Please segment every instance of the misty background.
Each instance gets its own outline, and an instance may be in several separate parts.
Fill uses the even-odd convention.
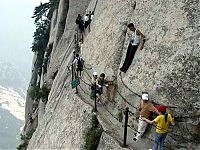
[[[32,46],[33,38],[33,34],[35,30],[34,19],[30,18],[33,14],[34,8],[40,4],[40,2],[47,2],[50,0],[0,0],[0,63],[0,149],[16,149],[20,141],[20,133],[24,124],[24,119],[22,120],[14,111],[21,109],[21,113],[24,114],[24,105],[21,103],[25,103],[25,97],[27,88],[30,80],[32,60],[33,54],[30,47]]]

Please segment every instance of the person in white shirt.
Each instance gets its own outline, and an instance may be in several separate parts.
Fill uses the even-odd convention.
[[[82,57],[79,56],[79,54],[76,54],[76,58],[74,59],[73,64],[77,65],[76,66],[77,76],[79,74],[81,77],[81,73],[83,70],[83,65],[84,61],[83,61]]]
[[[94,15],[94,11],[92,11],[90,19],[91,19],[92,22]]]
[[[140,32],[141,31],[135,28],[133,23],[129,23],[131,24],[128,24],[128,28],[133,32],[132,35],[127,51],[125,60],[122,67],[121,66],[120,71],[126,73],[126,72],[129,68],[131,64],[135,54],[139,45],[141,45],[140,48],[141,51],[144,47],[145,40],[145,36]]]
[[[84,17],[84,18],[85,30],[89,24],[89,14],[86,14]]]

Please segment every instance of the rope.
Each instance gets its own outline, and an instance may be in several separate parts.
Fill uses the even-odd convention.
[[[120,75],[121,79],[120,77],[122,83],[128,90],[134,94],[139,97],[142,97],[140,95],[129,88],[124,82],[122,78],[121,72]],[[168,107],[169,108],[184,108],[186,107],[174,106],[168,106],[170,105],[161,104],[156,101],[154,102],[159,105],[164,105]],[[194,107],[196,109],[200,109],[200,108]],[[199,115],[198,114],[198,116],[199,116]]]
[[[119,122],[119,119],[109,111],[107,106],[105,104],[101,103],[104,109],[115,119]],[[124,100],[131,106],[136,109],[137,108],[133,105],[129,103],[131,102],[129,102],[123,97],[119,91],[116,92],[124,99],[122,100]],[[154,143],[156,142],[154,140],[150,138],[145,135],[143,135],[143,137],[149,140]],[[132,127],[130,126],[132,125],[127,125],[128,127],[138,133],[137,129],[136,129]],[[166,131],[166,129],[164,129],[158,126],[154,125],[151,126],[153,126],[160,129],[161,130]],[[79,86],[82,91],[86,94],[90,96],[85,90],[82,90],[84,89],[80,86]],[[169,132],[168,130],[168,133],[171,133],[175,136],[181,136],[174,133],[171,131]],[[129,111],[129,113],[136,117],[136,116],[133,112]],[[183,139],[187,141],[189,141],[189,140],[182,136]],[[169,148],[171,147],[165,146],[163,147]],[[86,83],[84,83],[88,85],[90,84]],[[119,110],[123,110],[125,109],[121,109]],[[137,120],[141,120],[139,119],[141,118],[137,119]],[[110,101],[109,99],[108,101]]]
[[[93,12],[95,12],[98,2],[98,0],[96,0],[95,6],[94,7]]]
[[[123,97],[121,93],[117,90],[117,92],[122,99],[131,106],[136,109],[138,108],[133,105],[128,101],[127,100],[125,97]]]
[[[86,85],[91,86],[91,84],[90,83],[88,83],[85,80],[84,81],[82,77],[83,77],[83,74],[82,74],[82,77],[79,77],[80,80],[83,81],[83,83],[85,83]],[[84,73],[84,72],[83,72]]]
[[[86,64],[83,64],[85,69],[90,70],[92,69],[92,67],[88,68],[84,65]]]
[[[105,104],[101,103],[104,109],[115,119],[119,122],[119,119],[109,111],[107,106]],[[80,86],[79,85],[80,88],[85,94],[91,96],[84,90],[82,90],[84,89]],[[139,132],[137,130],[133,128],[135,132],[136,130],[137,134]],[[152,141],[155,141],[147,137],[146,138]],[[128,127],[132,129],[130,125],[127,125]],[[129,112],[133,114],[134,114],[135,117],[135,114],[130,111]],[[136,107],[132,105],[135,109]],[[119,110],[123,110],[125,109],[121,109]]]
[[[107,106],[101,102],[101,103],[103,107],[111,116],[117,120],[119,119],[109,111]],[[79,86],[82,91],[87,95],[90,96],[85,90],[82,90],[84,89],[80,86]]]
[[[81,78],[79,78],[81,81],[84,81],[82,82],[89,86],[91,85],[85,81]]]
[[[120,72],[121,81],[124,86],[130,91],[134,94],[139,97],[141,97],[139,94],[133,91],[123,82],[121,73]]]
[[[68,46],[63,57],[61,63],[61,67],[63,63],[65,58],[68,51],[75,39],[73,37],[73,39]]]
[[[86,69],[85,73],[86,72],[87,75],[91,80],[92,78],[87,71]]]
[[[122,78],[122,75],[120,74],[122,84],[131,92],[138,97],[142,97],[140,95],[129,88],[124,82]],[[106,105],[102,103],[103,108],[114,118],[117,120],[119,119],[109,111],[107,106]],[[117,90],[117,93],[121,96],[124,101],[134,108],[137,109],[137,108],[128,101],[127,100],[127,99],[123,97],[121,93]],[[85,71],[88,76],[91,79],[92,78],[87,71],[88,70],[91,70],[92,68],[93,67],[89,68],[87,68],[84,64],[84,68],[86,69],[86,71]],[[155,143],[155,141],[153,139],[149,138],[144,135],[142,136],[144,137]],[[86,94],[90,96],[81,86],[79,86],[82,91]],[[127,126],[138,133],[138,131],[134,128],[133,128],[129,125]],[[170,108],[180,108],[182,107],[172,106],[167,106]],[[81,78],[81,80],[82,80],[84,84],[89,85],[91,85],[85,81]],[[166,129],[161,128],[157,126],[156,127],[156,128],[160,128],[160,130],[165,130],[166,132]],[[133,112],[129,111],[129,113],[133,114],[135,117],[135,114]],[[96,7],[98,0],[96,2],[95,8]],[[190,118],[189,117],[189,116],[183,116],[186,117]],[[183,117],[182,115],[180,118],[184,118]],[[196,116],[191,116],[194,117],[198,117]],[[172,134],[175,135],[177,134]],[[176,135],[179,136],[181,135]],[[168,146],[163,146],[166,147]]]

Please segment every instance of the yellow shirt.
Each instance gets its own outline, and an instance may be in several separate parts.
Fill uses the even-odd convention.
[[[170,125],[168,124],[172,122],[172,117],[169,113],[168,115],[167,122],[165,122],[165,115],[160,115],[155,118],[154,121],[157,125],[156,130],[157,133],[167,133],[168,131],[168,126]]]

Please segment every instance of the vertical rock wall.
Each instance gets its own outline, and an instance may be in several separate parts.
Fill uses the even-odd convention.
[[[84,39],[83,50],[83,55],[86,65],[91,65],[94,71],[103,72],[109,77],[114,76],[117,80],[118,86],[118,90],[131,104],[136,106],[140,99],[133,92],[139,94],[143,91],[148,91],[152,99],[159,103],[174,106],[169,109],[171,110],[177,118],[177,122],[173,132],[168,134],[167,145],[175,149],[199,149],[199,129],[200,119],[198,115],[200,114],[199,105],[199,80],[200,61],[199,56],[200,35],[199,28],[199,0],[182,0],[178,1],[170,0],[166,1],[142,0],[104,0],[92,1],[86,0],[82,1],[78,0],[73,1],[61,0],[58,11],[54,13],[53,22],[56,22],[51,29],[51,35],[49,44],[53,44],[53,51],[50,62],[45,81],[51,85],[51,90],[43,118],[39,121],[39,125],[30,142],[29,149],[52,149],[56,148],[71,149],[80,149],[83,142],[83,132],[88,123],[87,117],[91,111],[92,108],[76,97],[70,87],[70,74],[67,70],[67,66],[71,63],[71,59],[73,55],[73,46],[67,49],[73,38],[75,29],[75,20],[78,13],[84,14],[85,10],[92,10],[96,4],[94,19],[91,24],[91,32],[87,33]],[[119,69],[124,60],[129,40],[126,24],[132,21],[137,28],[145,34],[147,38],[144,49],[137,51],[132,64],[126,74],[122,74],[123,84],[119,75]],[[120,149],[120,147],[110,135],[103,134],[100,142],[99,149]],[[117,93],[115,99],[116,105],[109,109],[113,113],[117,105],[123,108],[123,104],[129,107],[132,112],[136,112],[134,108],[124,101]],[[59,23],[62,19],[66,20],[63,34],[58,34]],[[141,142],[137,143],[132,142],[131,147],[134,148],[139,146],[146,147],[143,143],[148,140],[144,138]],[[153,139],[154,128],[145,134],[149,137]],[[58,69],[55,79],[51,78]],[[129,134],[128,139],[133,139],[132,135]],[[63,9],[69,4],[68,10]],[[128,90],[124,83],[133,91]],[[134,127],[138,126],[135,119]],[[109,143],[115,143],[114,146]],[[62,59],[63,55],[66,58]],[[87,113],[84,114],[85,109]]]

